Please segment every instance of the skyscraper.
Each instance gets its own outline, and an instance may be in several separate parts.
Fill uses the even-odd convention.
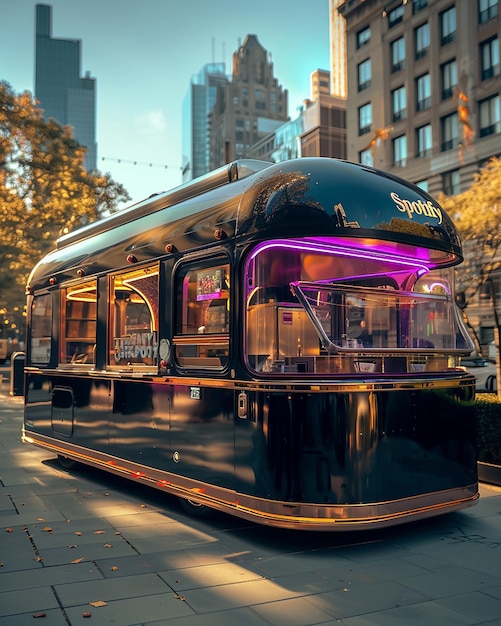
[[[35,96],[44,112],[44,119],[52,118],[62,125],[73,126],[74,136],[79,143],[87,148],[85,166],[88,171],[96,168],[95,115],[95,80],[87,72],[84,78],[80,78],[80,54],[81,40],[52,39],[52,7],[48,5],[36,5],[35,83]]]
[[[344,17],[339,13],[338,8],[341,3],[342,5],[342,0],[330,0],[330,49],[331,71],[331,95],[340,98],[346,98],[347,94],[347,80],[346,69],[347,65],[346,54],[346,26]]]
[[[288,93],[278,82],[273,73],[273,64],[270,56],[260,43],[256,35],[249,34],[233,55],[232,76],[224,85],[217,89],[216,101],[210,116],[211,170],[235,159],[248,158],[253,145],[261,139],[275,130],[288,120],[287,109]]]
[[[184,100],[182,117],[183,121],[183,181],[187,181],[200,176],[210,171],[210,153],[209,116],[215,103],[218,85],[224,85],[227,81],[224,63],[211,63],[205,65],[198,74],[193,77]]]

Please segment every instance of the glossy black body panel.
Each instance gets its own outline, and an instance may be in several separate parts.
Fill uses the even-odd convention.
[[[452,381],[450,385],[436,388],[409,384],[407,389],[355,390],[339,393],[303,390],[292,386],[287,390],[249,391],[248,416],[243,420],[236,415],[236,392],[232,383],[223,389],[207,381],[202,385],[184,384],[182,380],[169,382],[123,381],[89,378],[29,375],[25,418],[26,434],[37,433],[59,440],[63,446],[67,442],[139,464],[227,489],[233,492],[272,500],[326,504],[355,504],[389,501],[476,483],[475,416],[473,405],[473,386]],[[72,428],[61,429],[56,421],[50,419],[53,390],[71,389],[75,399]]]
[[[133,253],[138,262],[165,255],[165,245],[172,245],[172,254],[217,243],[213,233],[221,228],[223,237],[249,241],[265,240],[277,235],[291,237],[304,236],[307,222],[309,236],[336,236],[362,238],[372,238],[442,251],[444,263],[452,264],[461,261],[461,249],[457,232],[450,219],[425,192],[411,184],[374,169],[334,159],[311,158],[294,160],[273,165],[245,178],[204,193],[194,199],[182,201],[174,206],[168,206],[169,194],[156,196],[150,201],[152,213],[146,214],[147,202],[139,205],[140,228],[131,208],[130,220],[122,224],[117,213],[115,227],[112,215],[107,221],[109,227],[91,238],[83,229],[81,240],[63,246],[45,257],[35,268],[29,280],[30,289],[46,287],[50,276],[60,281],[74,278],[78,269],[87,274],[96,274],[125,266],[127,256]],[[74,242],[78,231],[68,241]]]

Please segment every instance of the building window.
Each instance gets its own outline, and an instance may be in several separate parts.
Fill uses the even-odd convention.
[[[392,93],[392,117],[393,121],[397,121],[406,118],[406,90],[405,85],[396,89]]]
[[[394,72],[398,71],[404,68],[405,60],[405,41],[403,36],[394,41],[390,44],[391,58],[391,71]]]
[[[405,167],[407,159],[407,139],[405,135],[401,135],[403,136],[398,137],[393,140],[393,165],[399,167]]]
[[[363,165],[370,166],[371,168],[374,164],[374,159],[373,154],[371,149],[367,149],[359,152],[359,162]]]
[[[415,56],[416,60],[424,57],[428,55],[430,44],[430,37],[429,26],[428,21],[415,29]]]
[[[456,36],[456,9],[454,5],[448,9],[444,11],[440,14],[440,24],[441,46],[445,45],[455,40]]]
[[[459,169],[455,169],[442,174],[442,187],[443,193],[449,196],[456,195],[460,193],[460,173]]]
[[[367,26],[358,32],[356,36],[357,45],[357,49],[359,49],[370,42],[371,34],[370,26]]]
[[[431,84],[430,75],[429,73],[423,75],[416,79],[416,111],[422,111],[431,107]]]
[[[480,137],[482,137],[497,133],[501,133],[501,116],[500,97],[499,94],[479,102],[480,133]]]
[[[358,113],[359,125],[359,135],[367,134],[371,131],[372,125],[372,107],[371,102],[359,107]]]
[[[479,20],[480,24],[488,21],[493,18],[498,16],[498,0],[478,0]]]
[[[448,99],[452,97],[457,86],[458,79],[457,72],[457,64],[455,59],[454,59],[441,65],[440,71],[441,79],[441,87],[442,91],[441,96],[442,100]]]
[[[458,147],[459,143],[459,138],[458,119],[457,111],[441,118],[441,151],[443,152]]]
[[[432,151],[432,128],[430,123],[421,127],[416,130],[416,156],[420,158],[430,156]]]
[[[393,9],[388,12],[388,16],[389,28],[391,28],[403,20],[404,14],[405,9],[403,4],[400,4]]]
[[[426,178],[425,180],[419,181],[415,183],[417,187],[418,187],[424,191],[427,192],[429,191],[429,182]]]
[[[422,10],[422,9],[426,8],[427,4],[427,0],[413,0],[413,14],[415,14]]]
[[[371,84],[371,60],[367,59],[358,65],[358,91],[366,90]]]
[[[498,36],[491,39],[480,43],[481,80],[486,80],[500,74],[499,40]]]

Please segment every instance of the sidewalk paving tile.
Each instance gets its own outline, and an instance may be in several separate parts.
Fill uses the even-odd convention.
[[[374,584],[351,584],[340,590],[306,597],[308,601],[318,608],[338,619],[355,616],[364,613],[378,612],[383,610],[426,601],[430,598],[395,582]]]
[[[162,572],[158,572],[159,576],[173,589],[179,593],[189,590],[241,582],[265,579],[260,575],[255,573],[240,565],[229,563],[225,563],[223,568],[221,564],[190,567]]]
[[[79,583],[90,580],[103,581],[103,575],[93,563],[84,563],[48,567],[44,567],[41,563],[37,565],[37,569],[27,568],[22,571],[11,572],[7,575],[3,571],[0,575],[0,589],[5,592],[9,591],[26,590],[30,590],[37,587],[46,587],[66,583]]]
[[[101,607],[94,607],[88,604],[84,604],[75,607],[71,607],[66,610],[71,626],[89,626],[90,619],[82,617],[84,612],[92,612],[92,623],[101,626],[134,626],[167,618],[171,619],[194,613],[186,602],[176,597],[175,593],[171,592],[127,599],[112,601]]]
[[[62,610],[60,609],[49,609],[51,610],[37,611],[15,615],[10,615],[6,617],[0,617],[0,626],[26,626],[30,625],[51,626],[68,626],[68,622]],[[33,617],[39,615],[40,618]]]
[[[380,611],[374,613],[358,615],[354,617],[344,618],[338,622],[344,626],[454,626],[473,626],[479,623],[469,617],[464,616],[457,612],[443,607],[434,602],[426,602]]]
[[[28,612],[38,612],[59,607],[58,601],[49,585],[33,589],[31,589],[28,594],[25,590],[12,591],[0,593],[0,616],[8,616]]]
[[[173,591],[157,574],[147,574],[124,577],[112,580],[97,580],[54,585],[55,590],[60,601],[64,607],[77,606],[95,601],[111,601],[167,593],[172,595]]]

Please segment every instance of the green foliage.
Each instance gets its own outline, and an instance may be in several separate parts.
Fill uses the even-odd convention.
[[[476,402],[477,432],[478,461],[499,465],[501,465],[501,401],[496,394],[478,394]]]
[[[44,121],[41,110],[36,105],[30,93],[15,94],[8,83],[0,81],[0,228],[2,239],[0,250],[0,309],[23,308],[25,300],[24,293],[28,275],[34,265],[55,246],[57,238],[65,233],[97,220],[104,215],[116,211],[119,203],[131,199],[122,185],[113,181],[110,176],[97,171],[87,172],[84,167],[85,149],[77,143],[73,136],[71,127],[62,127],[53,120]]]

